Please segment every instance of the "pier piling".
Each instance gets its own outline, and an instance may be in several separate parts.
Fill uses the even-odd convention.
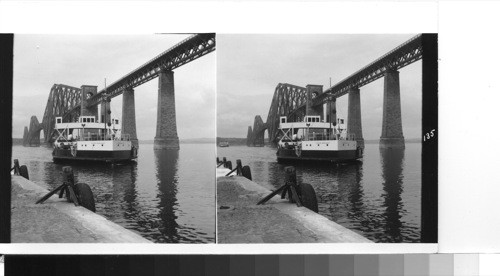
[[[237,175],[241,176],[242,174],[242,164],[241,159],[237,159],[236,162]]]
[[[19,175],[19,163],[18,159],[14,159],[14,165],[13,170],[14,168],[14,173],[15,175]]]

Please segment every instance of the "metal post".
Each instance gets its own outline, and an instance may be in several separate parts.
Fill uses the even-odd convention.
[[[240,176],[242,175],[242,163],[240,159],[238,159],[236,160],[237,168],[237,175]]]
[[[74,201],[72,202],[76,205],[74,206],[79,206],[79,203],[75,193],[74,173],[73,172],[72,167],[68,166],[64,166],[63,169],[64,179],[67,186],[68,186],[69,194],[68,202]]]
[[[20,174],[19,169],[20,165],[19,167],[19,163],[18,159],[14,159],[14,173],[15,175],[19,175]]]
[[[296,171],[295,167],[291,166],[287,166],[289,167],[285,167],[285,185],[289,186],[288,196],[289,198],[289,202],[294,203],[296,203],[299,207],[302,206],[298,197],[297,193],[299,190],[296,177]]]

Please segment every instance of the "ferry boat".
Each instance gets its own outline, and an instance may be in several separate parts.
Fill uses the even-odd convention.
[[[281,137],[278,143],[277,157],[278,162],[285,161],[314,161],[343,162],[354,161],[362,158],[363,148],[358,146],[355,135],[347,133],[343,118],[337,118],[336,124],[320,121],[321,116],[305,116],[304,122],[287,122],[287,117],[280,117],[280,121],[279,128],[281,132]]]
[[[56,117],[55,129],[58,135],[53,144],[53,150],[52,155],[54,161],[71,160],[90,161],[119,162],[129,161],[137,158],[138,148],[131,143],[130,136],[121,132],[121,126],[118,119],[112,119],[110,123],[98,122],[94,116],[80,116],[76,122],[62,122],[62,117]]]

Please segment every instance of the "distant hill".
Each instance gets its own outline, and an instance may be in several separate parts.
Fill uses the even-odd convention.
[[[228,142],[230,146],[233,145],[246,145],[247,138],[229,138],[217,137],[217,139],[216,141],[218,145],[221,142]]]
[[[216,139],[212,138],[200,138],[180,139],[180,143],[190,144],[205,143],[218,143],[227,141],[231,145],[246,145],[246,138],[237,138],[233,137],[231,138],[217,137]],[[405,143],[421,143],[421,138],[411,138],[409,139],[405,139]],[[23,139],[21,138],[13,138],[13,145],[23,145]],[[365,140],[365,144],[378,144],[380,140]],[[140,144],[153,144],[155,140],[140,140]],[[267,137],[265,141],[267,145]]]
[[[12,138],[12,144],[15,145],[23,145],[23,138]]]
[[[405,139],[405,143],[421,143],[421,139],[419,138],[408,138],[410,139]],[[365,140],[365,143],[368,144],[377,144],[379,143],[379,139],[375,139],[377,140]]]
[[[246,138],[231,138],[217,137],[217,144],[219,144],[221,142],[225,142],[225,141],[229,142],[230,145],[246,145]],[[405,142],[408,143],[421,143],[421,139],[419,138],[411,138],[409,139],[405,139]],[[375,140],[365,140],[365,143],[368,144],[378,144],[379,142],[379,140],[377,139]],[[268,142],[268,140],[266,137],[265,142],[267,146]]]
[[[187,139],[180,139],[179,143],[189,144],[208,143],[215,143],[215,139],[213,138],[191,138]],[[140,140],[138,141],[142,144],[154,144],[154,140]]]
[[[215,143],[215,139],[213,138],[193,138],[189,139],[180,139],[180,143],[190,144],[201,143]],[[13,140],[13,145],[23,145],[23,138],[12,138]],[[154,142],[154,140],[139,140],[141,144],[153,144]],[[41,142],[43,143],[43,140],[41,139],[42,140]]]

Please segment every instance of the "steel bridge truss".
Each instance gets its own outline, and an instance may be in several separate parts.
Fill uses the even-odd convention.
[[[51,89],[47,102],[43,118],[42,123],[38,123],[38,119],[34,116],[31,117],[29,129],[25,128],[23,139],[23,144],[31,146],[40,144],[40,131],[44,130],[44,138],[45,142],[51,142],[55,124],[55,117],[64,116],[75,107],[80,105],[81,93],[79,88],[61,84],[54,84]]]
[[[131,89],[157,77],[164,70],[172,70],[177,68],[207,54],[215,50],[215,33],[209,33],[207,34],[197,34],[185,39],[125,76],[108,86],[106,90],[102,90],[91,98],[87,99],[87,106],[90,107],[98,104],[105,100],[122,94],[125,89]],[[63,120],[72,120],[80,115],[81,103],[81,89],[61,84],[54,84],[50,92],[45,111],[42,123],[40,125],[34,115],[30,123],[30,128],[25,127],[23,142],[26,145],[40,145],[40,131],[44,129],[45,142],[52,142],[52,138],[55,124],[55,117],[63,117]]]
[[[279,125],[279,118],[282,116],[289,116],[292,111],[305,104],[307,99],[307,88],[285,83],[280,83],[276,87],[269,111],[266,124],[263,122],[260,116],[256,116],[254,122],[254,127],[251,135],[247,135],[247,142],[251,141],[247,144],[254,145],[263,145],[265,129],[268,129],[269,141],[272,143],[276,142],[279,133],[278,129]],[[296,117],[304,114],[295,113]]]
[[[333,100],[348,93],[351,88],[358,88],[383,77],[388,70],[398,70],[421,59],[423,55],[422,46],[422,35],[417,35],[351,75],[312,99],[311,106],[317,106]],[[307,92],[306,88],[293,85],[280,83],[276,88],[268,115],[267,122],[262,124],[260,128],[255,128],[256,122],[254,122],[254,128],[252,132],[249,130],[247,137],[247,145],[255,144],[260,139],[260,135],[264,136],[264,131],[267,129],[269,133],[269,141],[273,143],[277,142],[279,121],[279,116],[286,116],[290,120],[301,120],[305,115]]]
[[[366,66],[356,72],[325,91],[324,93],[313,99],[312,104],[315,105],[319,105],[325,103],[330,97],[337,98],[346,94],[352,88],[358,88],[374,81],[384,76],[384,73],[389,70],[398,70],[421,59],[423,54],[422,51],[422,35],[417,35]]]
[[[105,97],[113,98],[121,94],[127,89],[131,89],[147,82],[157,77],[163,71],[172,70],[177,68],[207,54],[215,50],[216,42],[214,33],[196,34],[182,41],[159,55],[107,87],[106,90],[102,90],[92,97],[87,100],[88,106],[93,106],[98,104],[103,101]]]

